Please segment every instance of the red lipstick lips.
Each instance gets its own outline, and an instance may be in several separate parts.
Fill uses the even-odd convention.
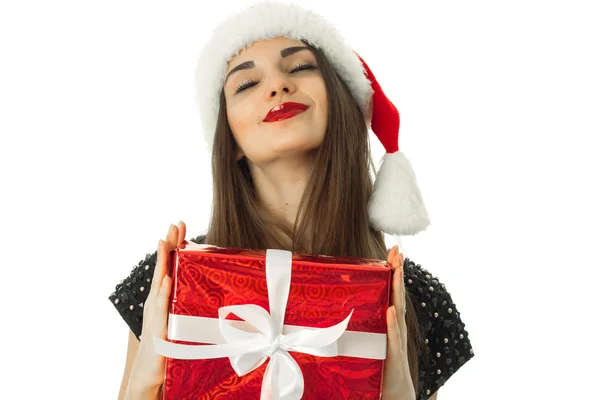
[[[275,122],[283,120],[294,116],[307,110],[309,107],[305,105],[300,103],[290,102],[286,102],[276,106],[272,108],[266,116],[263,122]]]

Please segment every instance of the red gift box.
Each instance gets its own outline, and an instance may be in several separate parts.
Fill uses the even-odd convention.
[[[183,246],[171,253],[171,275],[173,282],[170,304],[167,342],[155,337],[155,350],[167,357],[163,400],[202,399],[234,399],[238,400],[271,398],[273,390],[290,399],[380,399],[386,344],[386,311],[390,303],[391,270],[386,261],[352,257],[314,256],[279,250],[256,250],[227,248],[184,242]],[[247,330],[254,339],[246,338]],[[332,334],[340,337],[332,342]]]

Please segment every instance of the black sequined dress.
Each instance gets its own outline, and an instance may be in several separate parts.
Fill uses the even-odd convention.
[[[405,291],[410,295],[417,312],[420,327],[424,337],[423,350],[419,352],[419,389],[416,400],[425,400],[434,393],[462,366],[474,356],[468,333],[457,309],[445,285],[420,265],[405,257],[404,266]],[[128,277],[115,286],[115,290],[108,298],[138,339],[142,330],[143,305],[148,295],[157,259],[157,252],[149,254],[134,267]],[[189,240],[196,243],[204,243],[205,234]]]

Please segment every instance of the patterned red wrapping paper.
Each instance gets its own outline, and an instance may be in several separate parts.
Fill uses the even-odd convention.
[[[390,304],[391,270],[387,261],[352,257],[315,256],[293,253],[291,283],[284,324],[324,328],[339,323],[354,309],[347,330],[386,334],[386,311]],[[186,242],[183,246],[171,253],[171,268],[168,272],[173,281],[169,310],[169,314],[218,318],[218,310],[221,306],[255,304],[269,310],[265,270],[266,251],[217,247]],[[219,399],[256,400],[260,398],[262,380],[268,361],[253,371],[241,377],[235,373],[228,358],[192,360],[166,358],[165,381],[163,387],[163,400]],[[382,384],[384,360],[343,356],[321,357],[290,351],[302,370],[305,385],[303,399],[380,399]],[[200,343],[174,340],[169,341],[176,343],[198,345]],[[227,319],[240,320],[236,316],[230,315]]]

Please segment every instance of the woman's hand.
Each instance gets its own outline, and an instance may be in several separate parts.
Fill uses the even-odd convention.
[[[146,393],[152,392],[160,394],[160,389],[164,379],[165,367],[165,358],[154,352],[153,335],[166,340],[167,332],[168,308],[172,282],[171,278],[166,274],[169,258],[169,253],[179,247],[185,239],[186,231],[186,225],[181,221],[178,226],[171,225],[165,241],[159,240],[157,255],[157,261],[152,280],[150,291],[144,304],[142,332],[137,354],[132,366],[129,384],[131,392]]]
[[[403,272],[403,268],[404,258],[402,253],[398,254],[398,247],[394,246],[389,252],[387,262],[392,265],[393,272],[392,285],[392,306],[387,309],[387,354],[384,367],[383,388],[383,400],[415,400],[416,396],[410,373],[408,358],[407,343],[407,329],[404,312],[406,305]]]

